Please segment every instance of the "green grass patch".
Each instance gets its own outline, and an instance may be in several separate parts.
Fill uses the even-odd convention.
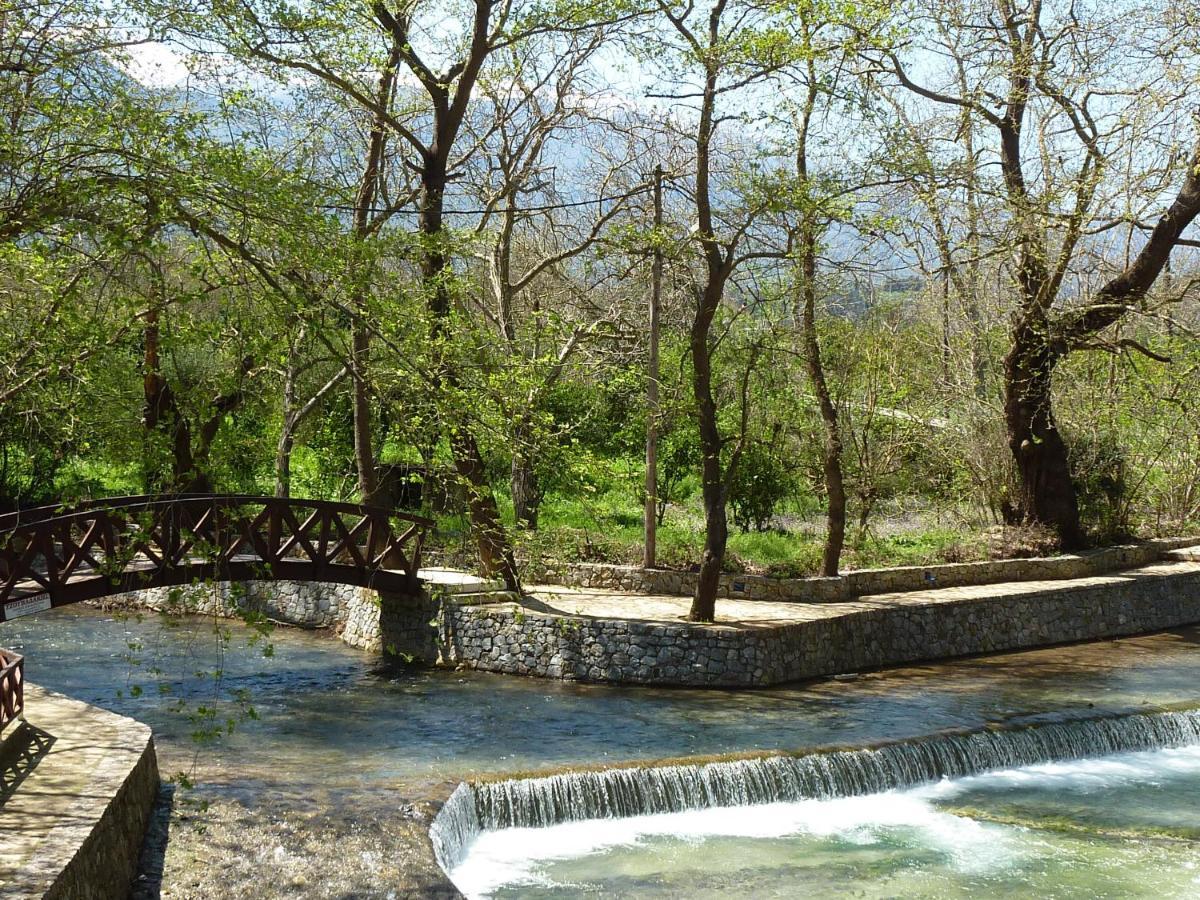
[[[518,556],[530,577],[537,578],[540,571],[568,561],[636,565],[643,561],[643,514],[628,490],[615,489],[579,497],[549,496],[542,505],[537,532],[513,531]],[[918,525],[880,537],[870,535],[858,545],[848,541],[841,560],[843,570],[957,562],[986,558],[986,544],[981,533],[939,526],[925,528]],[[819,573],[825,535],[819,527],[803,527],[745,532],[735,529],[730,533],[724,570],[733,573],[765,574],[781,577],[802,577]],[[695,499],[691,504],[670,508],[657,533],[657,563],[664,568],[693,569],[699,565],[704,538],[703,519]],[[449,562],[470,566],[474,561],[467,520],[462,515],[439,517],[435,543]],[[511,504],[506,496],[497,497],[507,522],[513,522]]]

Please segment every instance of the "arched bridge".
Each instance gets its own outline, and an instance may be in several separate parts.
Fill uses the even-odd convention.
[[[435,524],[429,519],[374,507],[316,500],[230,495],[178,495],[111,498],[67,507],[46,507],[0,515],[0,621],[66,604],[151,587],[181,585],[204,579],[236,581],[258,579],[334,582],[403,592],[415,588],[424,534]]]

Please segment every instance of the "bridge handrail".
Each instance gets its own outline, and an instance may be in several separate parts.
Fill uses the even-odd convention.
[[[76,513],[101,508],[121,508],[159,499],[191,499],[215,495],[193,494],[173,494],[169,495],[125,495],[72,501],[26,508],[0,514],[0,530],[5,530]]]
[[[236,494],[172,494],[168,495],[134,495],[83,500],[70,504],[48,505],[0,514],[0,532],[7,532],[21,527],[64,519],[76,518],[80,515],[110,509],[114,510],[165,505],[204,502],[218,502],[230,506],[256,504],[265,504],[270,501],[305,507],[320,507],[336,512],[366,514],[389,517],[431,528],[437,524],[432,519],[404,511],[392,510],[383,507],[312,498],[276,497]]]
[[[24,716],[24,657],[0,647],[0,734],[10,724]]]
[[[0,528],[0,621],[79,600],[151,587],[186,584],[195,579],[332,581],[346,584],[404,589],[415,587],[425,533],[435,524],[430,518],[384,509],[334,501],[242,495],[190,494],[115,498],[90,502],[70,511],[44,507],[41,514]]]

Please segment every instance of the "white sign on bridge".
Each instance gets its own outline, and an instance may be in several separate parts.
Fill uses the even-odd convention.
[[[7,602],[4,607],[6,619],[12,619],[21,616],[51,610],[51,600],[49,596],[43,595]]]

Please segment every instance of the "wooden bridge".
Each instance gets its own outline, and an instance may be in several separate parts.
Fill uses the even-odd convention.
[[[80,601],[153,587],[189,584],[197,580],[286,580],[342,583],[404,592],[415,588],[423,540],[433,522],[426,518],[373,507],[327,501],[233,495],[176,495],[110,498],[71,506],[46,507],[0,515],[0,621]]]

